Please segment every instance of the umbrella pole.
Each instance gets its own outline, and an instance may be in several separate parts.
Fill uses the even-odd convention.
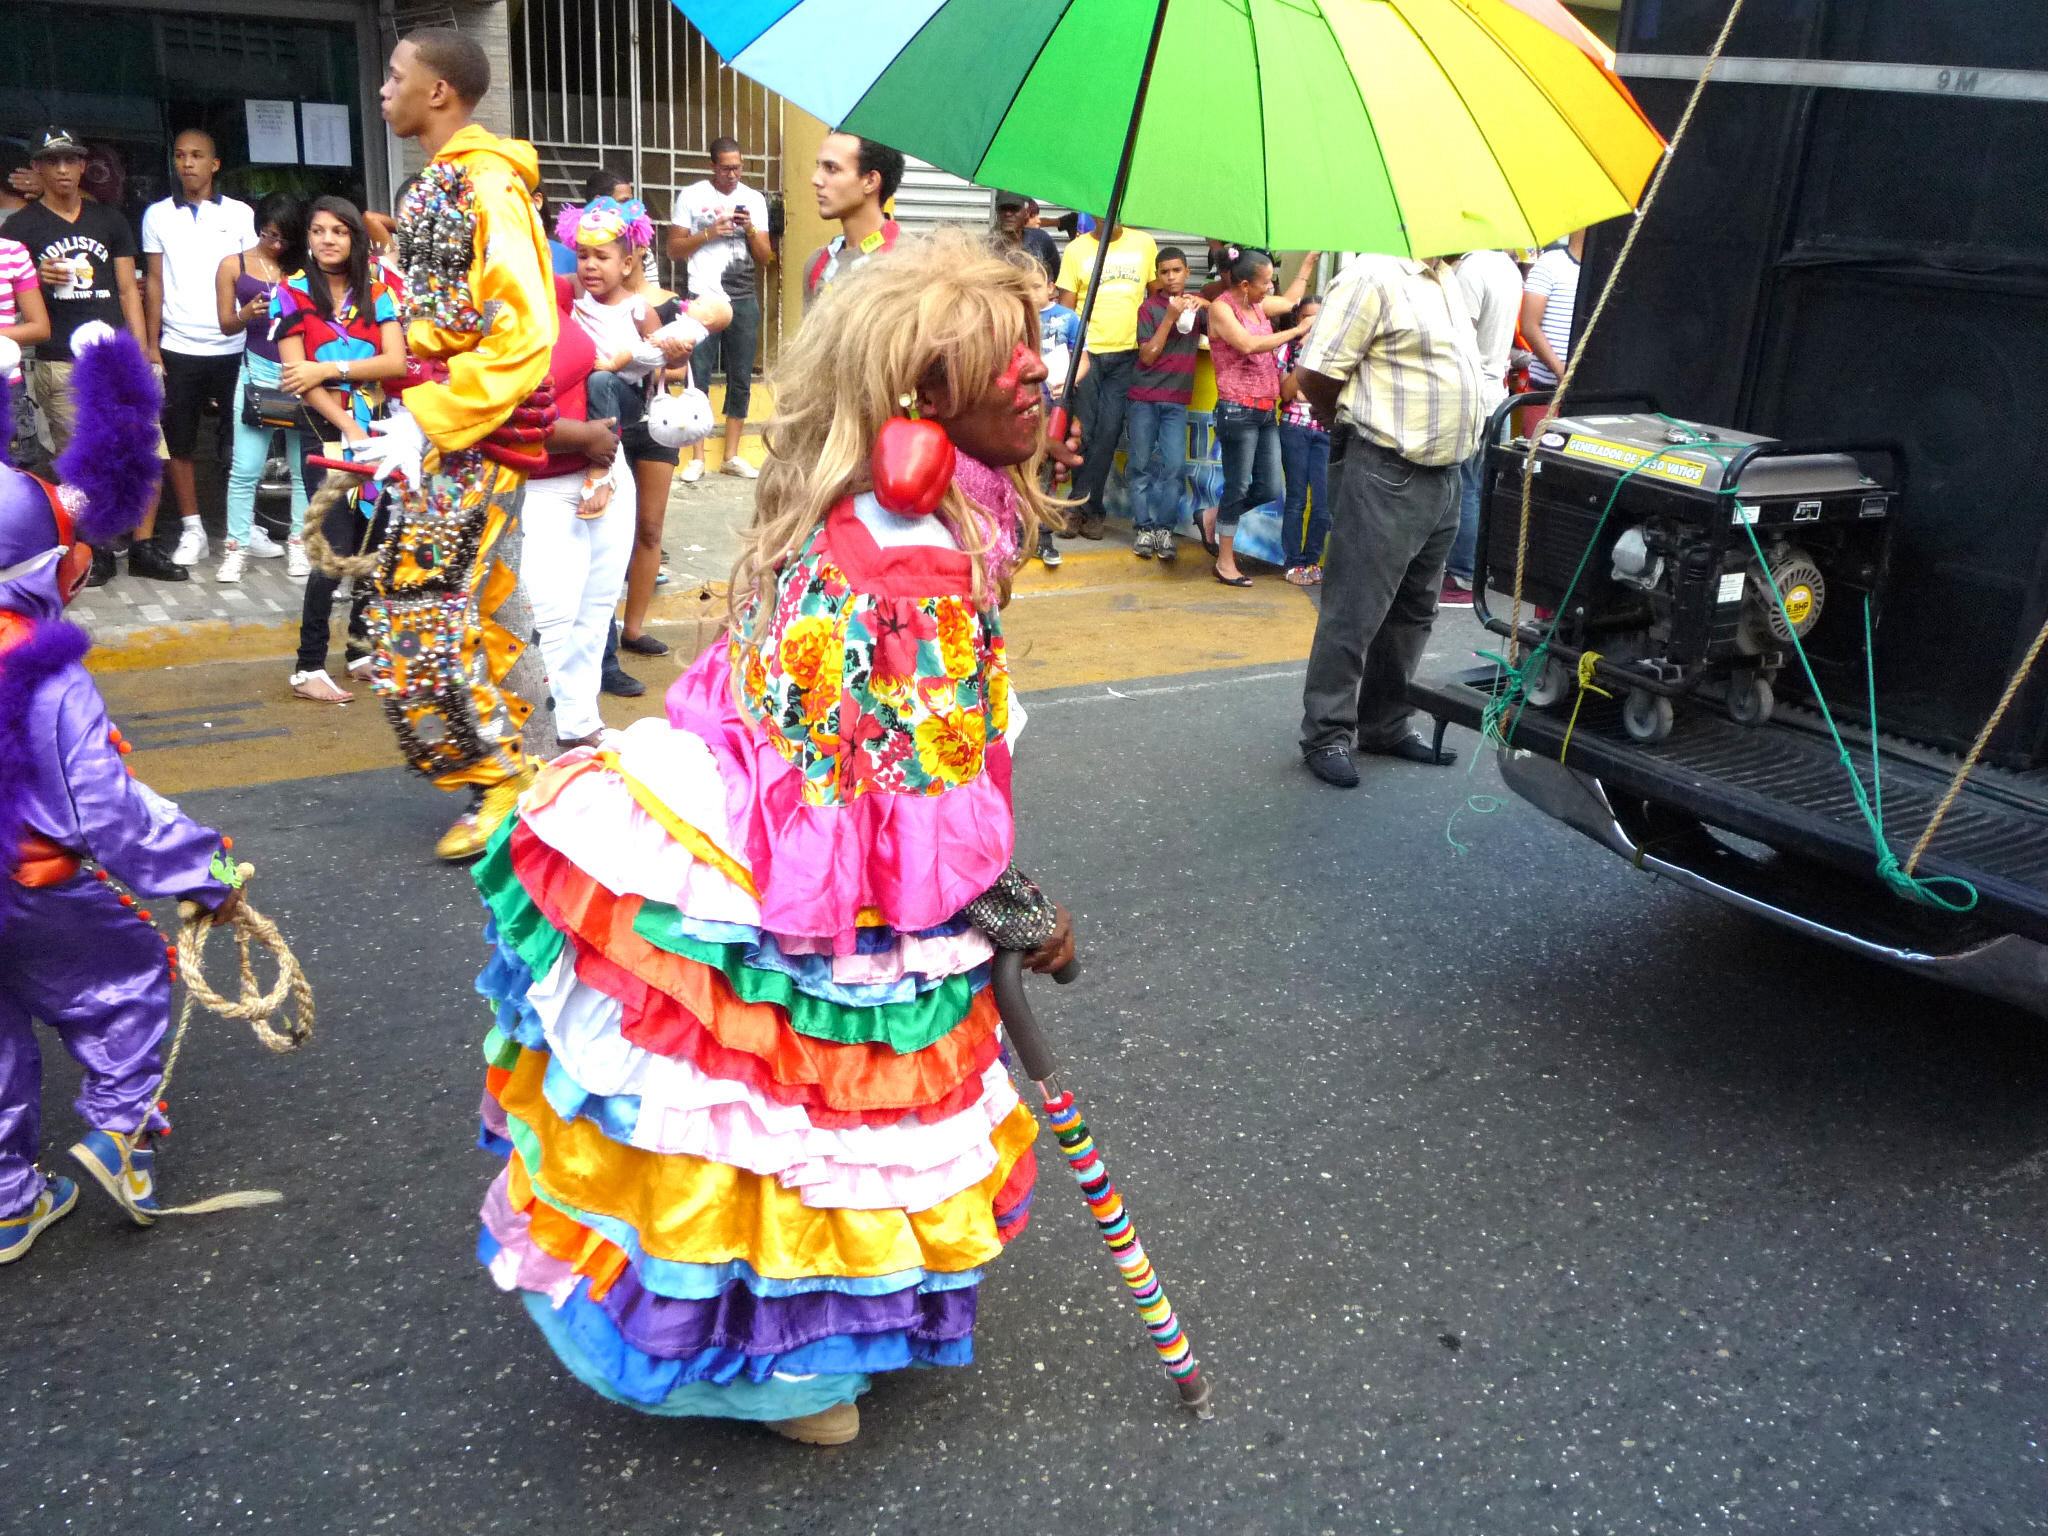
[[[1081,361],[1087,345],[1087,329],[1100,289],[1113,232],[1120,215],[1149,86],[1170,0],[1158,0],[1155,16],[1104,223],[1098,232],[1098,249],[1080,317],[1082,345],[1073,351],[1061,400],[1071,406],[1077,403],[1074,392]]]
[[[1142,1246],[1136,1230],[1073,1097],[1057,1080],[1057,1062],[1038,1028],[1022,986],[1022,957],[1015,951],[1001,951],[995,959],[992,984],[1006,1036],[1041,1095],[1050,1124],[1156,1350],[1185,1407],[1204,1420],[1213,1416],[1211,1383],[1203,1377],[1189,1341]],[[1079,964],[1071,963],[1053,978],[1064,985],[1079,976]]]

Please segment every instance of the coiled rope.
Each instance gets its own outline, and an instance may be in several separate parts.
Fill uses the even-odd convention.
[[[228,922],[237,942],[239,965],[238,995],[231,999],[214,990],[203,974],[202,959],[207,937],[220,926],[212,914],[187,901],[178,905],[182,922],[176,948],[186,994],[165,1063],[159,1091],[159,1108],[164,1104],[197,1005],[222,1018],[248,1022],[261,1044],[274,1053],[294,1052],[312,1038],[315,1000],[304,970],[274,923],[243,901]],[[162,1208],[158,1215],[191,1215],[279,1202],[283,1197],[280,1191],[263,1189],[231,1192],[181,1206]],[[252,959],[252,945],[260,944],[275,957],[279,972],[274,986],[266,993],[258,983]],[[246,862],[238,867],[245,882],[254,871]],[[293,1011],[278,1023],[289,999]]]

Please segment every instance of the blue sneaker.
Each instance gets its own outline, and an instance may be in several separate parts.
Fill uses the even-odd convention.
[[[71,1212],[77,1201],[77,1185],[69,1178],[51,1177],[31,1208],[12,1216],[0,1219],[0,1264],[11,1263],[24,1257],[42,1231]]]
[[[96,1128],[70,1149],[72,1155],[139,1227],[153,1224],[160,1209],[154,1195],[153,1171],[154,1153],[139,1147],[137,1135]]]

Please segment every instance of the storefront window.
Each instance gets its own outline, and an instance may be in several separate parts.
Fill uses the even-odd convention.
[[[356,32],[350,25],[241,16],[210,16],[13,0],[6,6],[8,46],[0,51],[0,154],[8,171],[25,160],[35,136],[52,123],[78,134],[96,150],[87,189],[138,219],[146,205],[176,189],[170,165],[171,143],[184,129],[204,128],[220,149],[222,189],[248,201],[274,190],[347,196],[362,206],[365,197],[364,114]]]

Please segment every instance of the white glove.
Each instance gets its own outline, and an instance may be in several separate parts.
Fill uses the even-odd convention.
[[[423,458],[429,442],[414,417],[401,406],[393,406],[387,418],[369,423],[370,440],[352,444],[351,455],[355,460],[376,462],[379,466],[373,478],[379,484],[395,474],[418,487],[423,481]]]

